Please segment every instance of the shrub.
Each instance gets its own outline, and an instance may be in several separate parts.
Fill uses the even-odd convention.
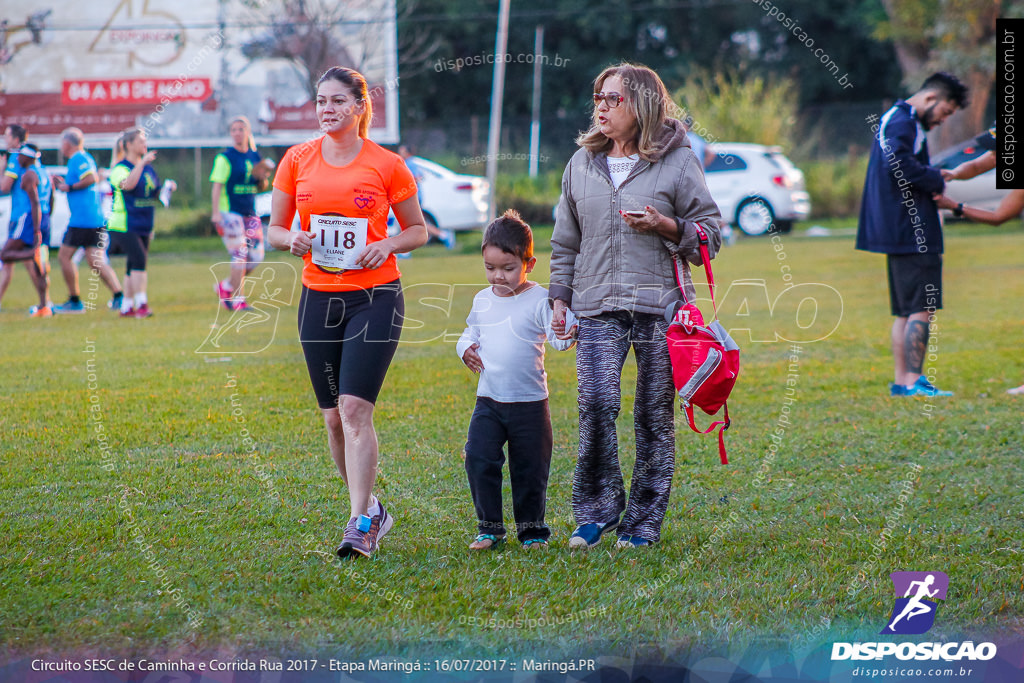
[[[807,189],[811,196],[812,218],[839,217],[857,216],[859,209],[868,160],[865,156],[847,156],[841,158],[829,160],[805,161],[798,164],[805,175]]]
[[[794,128],[797,121],[798,87],[794,80],[786,78],[781,79],[742,75],[737,69],[714,72],[702,69],[693,72],[687,79],[684,86],[673,93],[673,98],[694,120],[693,130],[711,143],[719,141],[742,142],[781,146],[786,150],[792,149]],[[677,111],[674,116],[682,115]]]
[[[553,221],[552,212],[560,197],[561,170],[540,174],[535,178],[531,178],[526,174],[511,175],[507,174],[499,174],[496,183],[496,206],[499,214],[510,207],[516,209],[527,223],[534,225],[550,225]]]

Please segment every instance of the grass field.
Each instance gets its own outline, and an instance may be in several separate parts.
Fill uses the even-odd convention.
[[[56,653],[299,653],[504,655],[519,652],[563,656],[584,652],[663,653],[769,638],[812,645],[832,637],[873,639],[892,607],[891,570],[940,570],[950,575],[950,591],[931,634],[1023,634],[1024,399],[1003,392],[1024,382],[1024,231],[960,226],[947,241],[945,308],[937,318],[935,382],[957,393],[951,400],[889,399],[888,300],[882,257],[853,251],[851,237],[747,239],[724,251],[715,264],[723,321],[743,348],[742,374],[731,402],[730,465],[719,465],[715,440],[678,429],[676,476],[662,543],[646,552],[615,552],[608,543],[588,553],[569,554],[571,476],[577,439],[574,352],[547,353],[555,447],[547,514],[555,535],[547,553],[527,553],[514,544],[498,552],[471,555],[466,548],[476,527],[461,455],[476,382],[452,352],[473,295],[485,280],[469,234],[455,256],[434,247],[401,264],[411,319],[377,409],[382,461],[377,490],[398,521],[372,562],[338,565],[331,559],[347,519],[347,496],[330,460],[295,332],[297,260],[279,254],[260,272],[276,276],[259,308],[266,316],[234,330],[213,298],[211,264],[223,259],[215,241],[191,243],[191,253],[173,255],[177,242],[157,242],[150,273],[151,320],[121,320],[106,310],[43,321],[24,317],[33,297],[21,267],[0,311],[3,542],[0,546],[0,645],[9,657]],[[629,360],[624,380],[620,440],[626,471],[632,466],[631,402],[635,377]],[[83,274],[83,297],[103,308],[108,294]],[[533,279],[546,283],[548,259],[543,253]],[[54,300],[66,293],[55,271]]]

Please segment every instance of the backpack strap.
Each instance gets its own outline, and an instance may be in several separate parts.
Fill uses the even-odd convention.
[[[707,434],[718,428],[719,453],[722,464],[728,464],[727,456],[724,439],[724,431],[730,427],[731,423],[728,412],[727,401],[724,405],[724,420],[714,422],[705,430],[700,430],[695,423],[694,414],[692,405],[685,405],[684,410],[688,424],[693,431],[699,434]]]
[[[708,247],[709,241],[706,231],[700,223],[694,223],[699,241],[702,263],[707,275],[707,280],[712,302],[714,315],[712,321],[717,319],[717,306],[714,295],[714,278],[711,266],[711,260]],[[677,285],[682,293],[684,302],[688,302],[683,282],[683,278],[682,263],[678,253],[672,253],[675,270],[675,276]]]

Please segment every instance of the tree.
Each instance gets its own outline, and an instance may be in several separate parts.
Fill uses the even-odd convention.
[[[881,0],[888,18],[877,23],[876,35],[879,39],[891,41],[895,48],[905,87],[910,91],[916,90],[927,76],[936,71],[948,71],[958,76],[970,89],[970,105],[947,121],[938,130],[939,146],[946,147],[973,136],[988,126],[986,113],[995,78],[995,42],[996,18],[1000,16],[1003,0]]]
[[[382,31],[386,24],[380,20],[390,5],[388,0],[284,0],[267,10],[265,0],[253,0],[253,10],[261,22],[267,24],[266,30],[246,40],[241,46],[242,54],[249,59],[283,59],[291,62],[305,85],[311,100],[315,99],[317,79],[331,66],[342,65],[365,72],[367,53],[354,53],[345,46],[349,43],[364,46],[387,44]],[[436,43],[421,31],[408,31],[399,39],[398,54],[413,64],[422,64],[436,49]],[[405,0],[399,12],[399,20],[417,7],[414,1]]]

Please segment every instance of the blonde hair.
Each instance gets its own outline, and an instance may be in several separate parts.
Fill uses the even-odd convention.
[[[124,129],[118,137],[113,148],[112,163],[112,167],[127,157],[127,144],[133,141],[141,135],[144,135],[144,131],[141,128],[135,127]]]
[[[358,129],[359,137],[368,139],[370,125],[372,118],[372,103],[368,93],[368,88],[366,79],[360,72],[346,67],[336,66],[327,70],[320,78],[317,83],[317,89],[325,80],[332,79],[337,81],[346,87],[354,98],[364,104],[364,112],[361,116]]]
[[[243,115],[239,115],[232,118],[229,123],[229,128],[236,123],[242,123],[246,132],[248,146],[248,150],[253,152],[257,150],[255,139],[252,130],[251,124],[247,117]]]
[[[594,81],[593,93],[601,92],[604,83],[610,76],[620,76],[624,87],[621,94],[625,101],[619,105],[629,107],[636,121],[634,140],[641,158],[652,162],[660,150],[658,138],[668,118],[668,104],[671,100],[665,85],[654,71],[646,66],[623,62],[603,70]],[[592,127],[577,137],[576,144],[594,154],[606,152],[612,148],[614,142],[601,132],[597,121],[598,111],[594,106]]]

